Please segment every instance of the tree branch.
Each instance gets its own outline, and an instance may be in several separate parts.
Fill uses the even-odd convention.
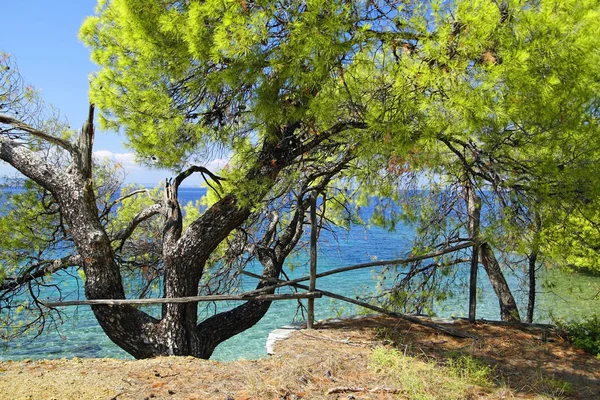
[[[50,135],[35,128],[21,121],[7,115],[0,114],[0,123],[12,126],[14,128],[19,129],[32,135],[38,138],[58,146],[68,151],[69,153],[73,153],[74,148],[72,144],[66,140]]]
[[[82,261],[81,257],[78,255],[69,255],[71,256],[64,257],[60,259],[44,261],[36,264],[30,267],[18,276],[14,277],[6,277],[0,288],[1,291],[10,290],[44,276],[49,275],[64,269],[74,266],[80,265]]]
[[[201,166],[191,166],[191,167],[177,175],[175,179],[174,186],[175,190],[177,191],[180,185],[185,179],[191,175],[196,172],[200,172],[204,180],[211,189],[218,193],[213,186],[209,183],[204,174],[206,174],[220,186],[221,186],[221,181],[225,179],[216,175],[206,168]]]
[[[276,228],[280,218],[278,213],[275,211],[271,211],[270,216],[270,221],[267,227],[261,243],[268,246],[272,241],[273,236],[275,233]]]
[[[359,121],[345,121],[343,122],[339,122],[334,125],[329,129],[325,131],[319,133],[316,137],[300,146],[293,155],[296,156],[313,149],[324,141],[339,133],[349,129],[364,129],[368,127],[367,123]]]
[[[76,161],[80,171],[84,178],[91,179],[92,175],[92,156],[94,136],[94,127],[93,123],[94,113],[94,104],[89,103],[88,118],[84,124],[80,134],[77,146],[77,161]]]
[[[54,194],[60,191],[63,182],[68,179],[64,172],[44,160],[36,153],[28,149],[21,144],[13,140],[0,136],[0,159],[6,162],[23,174]]]
[[[476,171],[472,168],[472,164],[468,162],[465,156],[457,149],[452,145],[450,140],[439,135],[438,140],[439,140],[446,145],[446,147],[454,153],[459,159],[465,170],[466,170],[473,176],[477,176],[482,178],[493,183],[493,179],[485,175],[480,172]],[[468,146],[466,144],[456,140],[452,140],[465,148]]]
[[[102,218],[102,217],[106,216],[115,205],[125,200],[126,199],[138,194],[143,193],[147,193],[150,198],[155,201],[150,194],[150,190],[148,189],[138,189],[140,190],[135,190],[115,200],[105,207],[100,217]]]
[[[128,226],[112,236],[111,241],[121,241],[118,247],[117,252],[121,250],[125,242],[133,233],[139,224],[151,218],[156,215],[161,213],[162,209],[162,204],[155,204],[138,213],[130,222]]]

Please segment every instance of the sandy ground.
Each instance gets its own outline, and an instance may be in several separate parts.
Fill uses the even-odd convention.
[[[229,400],[252,399],[366,399],[409,398],[402,389],[402,382],[391,382],[372,367],[371,355],[376,346],[385,346],[400,349],[406,354],[442,364],[449,354],[464,353],[495,366],[497,385],[484,389],[474,388],[469,398],[502,399],[558,398],[600,399],[600,360],[573,348],[555,333],[541,329],[528,329],[482,324],[470,325],[464,322],[457,322],[451,326],[460,332],[473,334],[478,338],[457,338],[397,319],[384,317],[370,318],[320,324],[315,330],[294,332],[289,338],[276,344],[277,355],[254,361],[223,362],[200,360],[189,357],[163,357],[149,360],[129,361],[110,359],[84,359],[0,362],[0,399],[174,399],[212,399]],[[567,392],[555,390],[556,382],[570,384]],[[335,390],[340,388],[354,388],[354,392]]]

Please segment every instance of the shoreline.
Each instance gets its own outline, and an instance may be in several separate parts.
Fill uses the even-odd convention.
[[[415,385],[409,381],[423,374],[423,389],[432,398],[443,398],[441,391],[460,383],[463,392],[454,398],[527,399],[533,396],[541,399],[560,398],[557,387],[569,390],[569,397],[588,399],[600,398],[600,360],[572,347],[551,331],[545,341],[542,328],[525,329],[481,323],[471,325],[459,320],[453,321],[453,328],[475,335],[478,339],[453,337],[427,327],[388,317],[357,316],[343,319],[331,319],[318,322],[314,330],[290,329],[286,339],[274,341],[275,354],[258,360],[240,360],[228,362],[195,359],[191,357],[162,357],[145,360],[93,359],[70,359],[0,362],[0,400],[41,399],[210,399],[268,399],[272,398],[299,399],[342,399],[352,392],[362,399],[395,398],[399,392],[410,398]],[[468,384],[446,372],[447,358],[458,352],[493,365],[494,380],[487,386]],[[395,367],[377,368],[375,354],[406,358],[406,368],[426,368],[433,363],[436,367],[426,374],[409,369],[406,376],[390,376]],[[435,372],[441,381],[427,382]]]

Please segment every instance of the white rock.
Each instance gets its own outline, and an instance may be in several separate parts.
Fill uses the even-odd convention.
[[[277,341],[283,340],[290,336],[291,333],[304,327],[304,324],[298,324],[288,325],[278,329],[273,330],[269,334],[266,342],[266,346],[267,354],[272,355],[275,353],[274,348]]]

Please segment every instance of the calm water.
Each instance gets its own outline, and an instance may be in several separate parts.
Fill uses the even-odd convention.
[[[96,322],[88,306],[65,308],[66,319],[58,331],[52,330],[35,339],[31,337],[0,344],[0,359],[50,358],[73,357],[106,357],[131,358],[128,354],[121,350],[108,339]],[[374,259],[390,259],[404,257],[409,248],[412,235],[411,229],[404,227],[392,233],[382,229],[357,227],[349,232],[337,231],[335,240],[331,234],[323,233],[321,238],[318,268],[319,272],[354,264],[368,262]],[[550,290],[544,286],[544,276],[540,281],[537,321],[547,321],[549,313],[569,317],[594,313],[600,305],[600,300],[590,300],[600,287],[600,279],[577,275],[562,275],[556,280],[560,284]],[[266,355],[265,344],[268,333],[272,330],[300,319],[296,300],[274,302],[266,316],[254,327],[221,344],[216,350],[213,359],[226,360],[259,358]],[[318,279],[318,288],[352,297],[374,291],[377,282],[374,278],[378,272],[378,268],[353,271]],[[482,290],[478,303],[478,318],[499,319],[497,303],[484,271],[480,270],[479,283]],[[324,298],[316,299],[316,317],[321,319],[339,315],[351,315],[358,312],[354,306]],[[458,288],[455,297],[437,306],[436,313],[441,316],[465,316],[467,312],[467,294],[465,288]],[[69,276],[64,274],[54,279],[68,285],[72,297],[76,298],[81,285],[76,274]],[[291,278],[308,275],[308,266],[306,258],[297,258],[289,261],[295,266],[289,274]],[[522,315],[524,315],[526,292],[519,290],[518,278],[512,277],[509,282],[521,304]],[[204,192],[200,189],[181,188],[180,198],[184,201],[196,199]],[[249,278],[242,282],[242,290],[254,289],[255,281]],[[219,307],[232,307],[240,303],[230,302]]]

